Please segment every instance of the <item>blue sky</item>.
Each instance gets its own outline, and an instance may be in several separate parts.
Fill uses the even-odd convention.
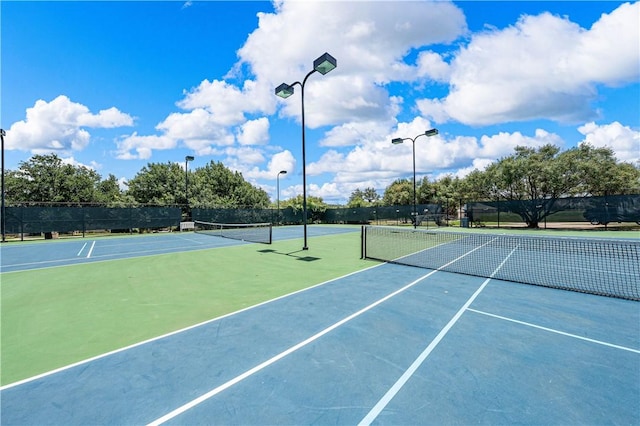
[[[289,172],[280,179],[281,200],[302,193],[302,169],[299,89],[286,101],[273,95],[277,85],[303,79],[317,57],[327,51],[337,59],[338,67],[327,75],[313,74],[305,86],[307,181],[309,195],[320,196],[328,203],[345,203],[353,190],[374,187],[381,194],[394,179],[411,177],[411,143],[391,145],[392,137],[413,137],[435,126],[441,134],[416,140],[417,177],[438,178],[446,174],[461,176],[511,153],[516,145],[539,146],[550,142],[566,149],[583,142],[613,148],[619,160],[640,164],[640,4],[623,2],[419,1],[278,1],[272,2],[226,1],[180,2],[1,2],[1,125],[6,131],[6,168],[13,170],[33,155],[54,152],[68,162],[93,168],[105,178],[111,173],[124,183],[150,162],[183,162],[186,155],[195,156],[191,169],[219,160],[276,198],[276,176],[281,169]]]

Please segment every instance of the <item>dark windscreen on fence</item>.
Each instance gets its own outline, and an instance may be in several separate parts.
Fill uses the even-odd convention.
[[[640,195],[617,195],[613,196],[589,197],[554,198],[531,200],[511,200],[472,202],[466,204],[466,215],[471,222],[519,222],[529,224],[537,224],[543,221],[558,222],[588,222],[594,225],[618,222],[635,222],[640,224]]]
[[[7,233],[20,234],[28,234],[48,232],[65,232],[103,230],[128,230],[136,228],[153,228],[153,229],[179,226],[181,218],[181,207],[170,207],[164,206],[152,207],[148,206],[140,207],[128,207],[72,206],[17,206],[5,208],[5,228]]]
[[[93,205],[74,206],[41,204],[6,206],[4,220],[5,232],[9,234],[24,234],[104,230],[156,229],[178,227],[182,219],[182,208],[178,206],[145,206],[109,207]],[[603,197],[581,197],[531,200],[509,200],[460,203],[463,218],[472,224],[487,222],[498,223],[519,223],[534,227],[543,222],[581,222],[595,225],[619,222],[634,222],[640,224],[640,195],[618,195]],[[415,208],[411,205],[395,206],[348,207],[316,209],[308,208],[307,223],[404,225],[415,223],[420,226],[447,225],[450,218],[457,218],[457,213],[448,217],[441,204],[418,204]],[[299,225],[303,223],[303,213],[301,208],[193,208],[191,212],[193,220],[223,223],[271,223],[281,225]]]

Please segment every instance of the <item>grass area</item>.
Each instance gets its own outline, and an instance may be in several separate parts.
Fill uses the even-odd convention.
[[[0,286],[1,324],[1,385],[10,383],[207,320],[371,266],[372,262],[360,260],[359,233],[310,238],[310,251],[300,251],[300,240],[276,242],[270,246],[257,244],[112,261],[2,274]]]

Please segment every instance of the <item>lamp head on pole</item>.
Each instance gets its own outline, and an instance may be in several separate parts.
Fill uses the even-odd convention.
[[[186,156],[185,159],[185,161],[190,162],[188,161],[192,161],[194,160],[194,156]]]
[[[0,136],[4,137],[5,135],[6,137],[6,133],[4,129],[0,129]]]
[[[281,170],[278,174],[278,175],[283,174],[287,174],[287,171],[285,170]]]
[[[425,135],[429,137],[432,136],[438,135],[439,131],[437,130],[439,129],[434,128],[427,130],[425,133]]]
[[[324,75],[337,67],[337,63],[336,59],[329,54],[325,53],[314,61],[313,66],[314,70]]]
[[[402,144],[404,139],[402,138],[396,138],[392,139],[392,144]]]
[[[287,98],[292,95],[294,94],[294,87],[285,83],[280,84],[275,90],[275,94],[280,97],[283,98]]]

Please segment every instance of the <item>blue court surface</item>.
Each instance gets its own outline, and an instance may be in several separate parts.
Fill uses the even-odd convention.
[[[378,265],[214,320],[1,388],[1,421],[2,425],[173,424],[230,424],[253,425],[276,424],[393,424],[640,424],[640,306],[637,302],[393,264]],[[210,237],[210,244],[235,242]]]

